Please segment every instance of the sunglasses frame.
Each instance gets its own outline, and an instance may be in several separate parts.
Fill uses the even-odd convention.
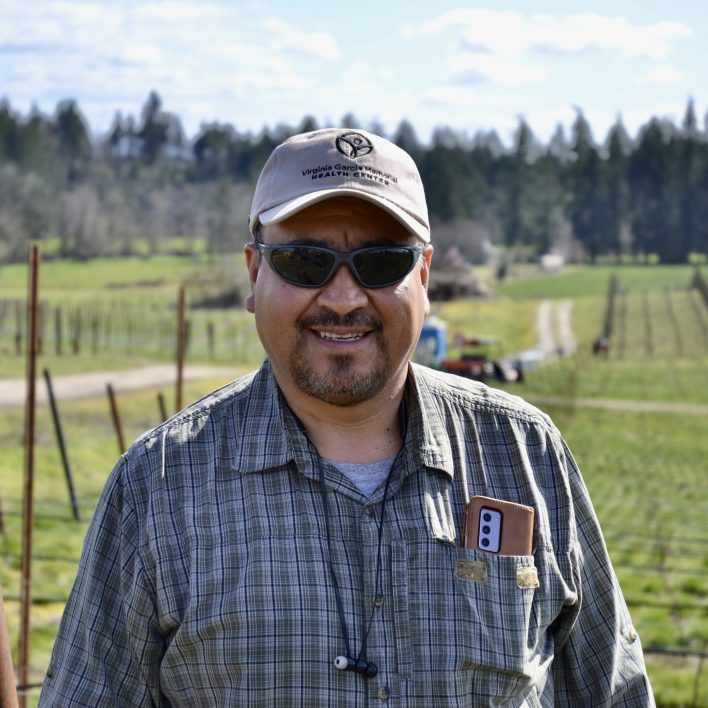
[[[266,260],[273,271],[287,283],[300,287],[314,289],[324,287],[331,279],[342,264],[346,264],[356,280],[361,286],[367,289],[379,289],[393,286],[405,278],[415,267],[424,249],[418,246],[400,245],[386,245],[363,247],[347,252],[341,252],[325,247],[306,244],[266,244],[257,242],[248,244],[257,249],[264,255]],[[280,250],[288,250],[297,248],[311,249],[316,252],[331,256],[335,259],[331,269],[321,284],[310,284],[297,282],[282,275],[273,264],[272,254]],[[402,252],[413,255],[410,266],[403,275],[391,281],[378,285],[369,285],[363,282],[354,264],[354,258],[363,253],[380,250]]]

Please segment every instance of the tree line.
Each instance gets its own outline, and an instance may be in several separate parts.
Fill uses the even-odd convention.
[[[477,262],[495,253],[499,259],[531,258],[553,251],[567,258],[594,261],[600,258],[651,258],[666,263],[682,263],[708,252],[708,115],[700,127],[690,99],[680,126],[665,118],[652,117],[632,138],[619,118],[602,141],[597,141],[579,108],[568,135],[561,125],[544,145],[521,118],[511,145],[505,145],[493,129],[471,135],[445,127],[436,129],[427,145],[420,141],[410,121],[403,120],[390,136],[377,124],[362,126],[351,113],[341,119],[342,128],[364,128],[388,137],[413,155],[421,171],[438,248]],[[138,119],[117,113],[109,131],[94,138],[76,101],[62,100],[51,117],[34,110],[22,117],[6,100],[0,102],[0,262],[24,260],[29,241],[53,241],[58,256],[77,258],[159,251],[166,240],[178,236],[189,251],[205,245],[211,254],[240,249],[248,237],[246,222],[253,185],[267,156],[278,143],[290,135],[319,127],[313,117],[305,117],[299,126],[279,125],[256,134],[240,132],[229,123],[204,123],[196,136],[187,139],[178,116],[166,110],[157,92],[149,94]]]

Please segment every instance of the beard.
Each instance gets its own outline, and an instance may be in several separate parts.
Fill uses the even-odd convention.
[[[330,404],[344,407],[356,405],[372,398],[383,389],[393,374],[389,350],[381,333],[380,323],[361,313],[354,312],[344,317],[340,317],[331,313],[327,313],[301,321],[295,343],[291,352],[289,362],[291,377],[300,391],[317,399]],[[312,365],[305,351],[307,336],[311,336],[309,329],[314,326],[334,326],[351,327],[362,326],[372,329],[367,336],[375,337],[376,341],[377,354],[367,371],[359,371],[354,364],[354,357],[348,354],[333,354],[329,356],[327,368],[316,370]]]

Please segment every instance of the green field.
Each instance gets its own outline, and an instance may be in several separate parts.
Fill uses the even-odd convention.
[[[448,321],[450,333],[495,335],[499,352],[507,354],[536,346],[535,318],[541,301],[572,299],[572,326],[578,345],[577,353],[540,367],[520,384],[506,387],[537,402],[552,415],[566,437],[583,472],[604,529],[610,553],[645,648],[659,706],[682,707],[708,705],[708,674],[699,655],[708,651],[708,498],[705,481],[708,440],[705,416],[673,409],[654,413],[641,407],[643,403],[708,405],[708,347],[702,322],[708,321],[708,309],[687,286],[692,269],[625,266],[575,269],[572,274],[546,277],[527,271],[519,281],[506,283],[492,299],[434,304],[434,312]],[[35,497],[37,517],[34,538],[32,641],[32,680],[41,682],[66,596],[71,588],[86,524],[105,480],[119,453],[106,399],[59,402],[82,512],[82,522],[73,521],[49,413],[43,406],[38,412]],[[75,264],[47,263],[41,269],[47,302],[112,302],[125,296],[126,311],[140,311],[139,299],[174,309],[174,294],[182,281],[196,282],[194,272],[206,268],[204,262],[157,260],[153,271],[149,261]],[[22,410],[11,409],[0,414],[0,496],[4,516],[3,557],[0,570],[14,650],[17,645],[22,479]],[[248,370],[263,356],[254,341],[250,315],[236,310],[194,312],[195,343],[187,361],[235,365],[235,370]],[[143,313],[145,338],[128,355],[124,331],[118,347],[99,347],[93,354],[88,333],[79,354],[54,354],[50,327],[40,363],[55,373],[137,365],[173,357],[173,342],[166,333],[161,351],[155,344],[160,328]],[[127,439],[160,422],[155,390],[118,396]],[[607,357],[592,356],[591,344],[603,327],[609,279],[616,272],[623,292],[617,303],[615,331]],[[0,331],[0,376],[22,376],[25,357],[15,352],[13,326]],[[26,274],[18,267],[0,269],[0,299],[23,298]],[[623,411],[586,407],[580,399],[633,401],[636,407]],[[201,333],[209,319],[219,322],[216,352],[209,353]],[[188,383],[184,398],[192,401],[224,380]],[[243,340],[252,344],[236,347],[236,322]]]
[[[243,257],[239,254],[221,257],[216,265],[203,257],[158,256],[152,259],[138,258],[97,259],[88,263],[57,261],[42,263],[39,272],[40,304],[40,334],[43,365],[54,375],[143,365],[151,361],[169,361],[175,358],[178,325],[177,310],[180,287],[184,287],[186,295],[189,359],[219,365],[233,361],[245,361],[255,365],[263,356],[252,317],[240,304],[248,289]],[[24,376],[26,333],[25,314],[28,268],[24,265],[0,266],[0,378]],[[225,294],[232,294],[237,302],[227,307],[201,307],[200,303]]]
[[[602,265],[590,268],[586,267],[572,267],[560,274],[544,275],[536,268],[528,267],[520,268],[516,278],[511,277],[496,286],[497,293],[511,298],[555,298],[568,297],[579,298],[591,296],[605,297],[611,275],[617,274],[624,288],[634,292],[660,290],[665,287],[674,288],[685,288],[690,281],[695,268],[689,265],[673,266],[665,266],[651,265],[647,266],[631,265],[616,266]]]

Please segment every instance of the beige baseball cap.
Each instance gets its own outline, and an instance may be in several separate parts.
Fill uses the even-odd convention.
[[[257,182],[249,218],[249,228],[253,235],[258,223],[266,225],[282,221],[314,203],[338,196],[349,196],[364,199],[382,208],[408,228],[417,238],[426,243],[430,241],[430,229],[424,189],[418,169],[410,155],[388,140],[363,130],[326,128],[293,136],[275,148],[265,164]]]

